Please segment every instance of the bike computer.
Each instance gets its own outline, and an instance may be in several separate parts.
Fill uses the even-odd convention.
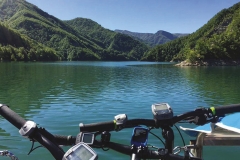
[[[92,145],[94,141],[94,137],[95,138],[93,133],[83,132],[81,132],[77,135],[76,140],[76,144],[80,142],[84,142],[85,144]]]
[[[151,106],[153,115],[154,117],[154,119],[159,120],[169,119],[173,117],[173,112],[171,108],[168,103],[156,103],[158,104],[154,104]]]
[[[131,145],[135,145],[133,146],[138,147],[140,146],[145,147],[147,146],[148,134],[149,133],[148,129],[147,129],[143,127],[135,127],[133,130],[131,141]]]
[[[96,153],[91,147],[86,144],[82,142],[79,143],[69,149],[64,155],[62,160],[97,160],[98,158],[98,157]]]

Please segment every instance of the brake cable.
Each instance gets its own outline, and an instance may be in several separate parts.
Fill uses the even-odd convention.
[[[178,131],[180,135],[184,145],[185,147],[185,142],[183,137],[178,127],[174,124],[175,127]]]
[[[34,148],[33,149],[34,145],[34,142],[35,144],[34,140],[29,140],[32,141],[32,145],[30,150],[27,155],[31,155],[29,154],[34,151],[36,149],[42,147],[41,145]]]

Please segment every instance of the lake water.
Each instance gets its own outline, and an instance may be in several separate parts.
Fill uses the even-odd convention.
[[[0,103],[8,104],[10,108],[18,113],[27,120],[32,120],[49,131],[54,134],[73,135],[77,135],[79,131],[79,123],[89,123],[107,121],[113,120],[114,116],[122,113],[126,113],[129,119],[138,118],[152,118],[151,105],[158,102],[168,102],[173,109],[175,115],[192,110],[200,106],[207,107],[238,103],[240,102],[240,67],[176,67],[171,63],[135,62],[66,62],[44,63],[7,63],[1,62],[0,67]],[[0,116],[0,150],[8,149],[18,156],[20,160],[32,160],[53,159],[48,151],[43,148],[39,148],[28,156],[27,154],[31,147],[31,142],[27,139],[22,138],[19,134],[17,129]],[[216,159],[220,160],[231,159],[238,159],[240,147],[204,147],[204,159]],[[111,140],[115,142],[120,142],[129,145],[132,129],[127,129],[119,132],[112,132]],[[100,149],[96,149],[100,160],[109,159],[129,159],[129,157],[110,150],[105,152]],[[175,139],[175,145],[183,145],[179,135],[176,132]],[[151,137],[150,144],[161,146],[161,142]],[[187,144],[190,138],[183,133]],[[185,124],[180,125],[187,127],[194,127],[193,125]],[[160,136],[162,132],[159,130],[154,131]],[[6,158],[0,157],[0,159],[8,159]]]

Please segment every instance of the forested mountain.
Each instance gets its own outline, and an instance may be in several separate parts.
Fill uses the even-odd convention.
[[[51,48],[56,51],[59,59],[68,60],[137,60],[141,58],[144,53],[148,49],[146,45],[137,41],[130,37],[122,34],[116,34],[115,32],[105,29],[93,21],[88,25],[89,20],[85,19],[80,19],[87,22],[83,28],[88,28],[89,32],[95,32],[96,36],[89,34],[84,34],[78,26],[70,23],[71,22],[78,22],[79,19],[77,19],[67,22],[62,21],[54,17],[43,11],[37,7],[29,3],[24,0],[0,0],[0,20],[6,25],[11,28],[15,29],[26,36],[39,43]],[[106,39],[106,42],[102,41],[101,37],[97,36],[102,29],[105,35],[109,35],[110,39]],[[95,29],[95,25],[99,27],[97,32]],[[94,25],[90,26],[92,22]]]
[[[163,44],[167,42],[171,41],[180,37],[188,35],[189,34],[182,34],[178,33],[174,34],[164,31],[160,30],[158,32],[154,33],[143,33],[133,32],[125,30],[115,30],[115,32],[116,32],[128,35],[134,38],[147,44],[152,47],[157,46],[155,45]]]
[[[117,51],[122,51],[120,52],[126,53],[136,60],[140,60],[143,55],[138,53],[143,53],[148,50],[147,46],[132,38],[123,34],[117,33],[108,29],[103,28],[102,26],[95,22],[89,19],[83,18],[74,18],[76,19],[65,21],[64,22],[66,23],[77,31],[82,35],[87,36],[85,37],[90,37],[95,40],[95,44],[96,43],[105,49],[111,51],[111,54]]]
[[[228,9],[224,9],[218,13],[211,19],[202,27],[195,32],[185,37],[182,37],[170,42],[156,47],[147,52],[144,56],[143,60],[158,61],[169,61],[173,60],[177,61],[182,60],[187,60],[191,62],[201,61],[218,60],[226,60],[228,61],[240,59],[240,3],[238,3]]]
[[[43,11],[37,7],[23,0],[0,0],[0,60],[22,60],[26,61],[31,60],[103,60],[136,60],[161,61],[169,61],[173,60],[178,61],[187,60],[191,62],[213,60],[233,60],[240,59],[240,3],[238,3],[228,9],[223,10],[217,14],[202,27],[190,35],[184,36],[177,34],[173,34],[163,31],[159,31],[154,34],[144,34],[125,31],[119,31],[125,34],[118,33],[104,28],[97,23],[89,19],[77,18],[67,21],[63,21]],[[145,43],[153,46],[158,43],[163,43],[151,49]],[[164,41],[171,41],[166,43]]]
[[[0,23],[0,60],[5,60],[12,61],[10,60],[19,61],[31,61],[38,60],[40,61],[45,60],[49,60],[53,61],[58,59],[58,55],[57,55],[55,50],[52,49],[39,44],[27,37],[18,33],[18,32]]]

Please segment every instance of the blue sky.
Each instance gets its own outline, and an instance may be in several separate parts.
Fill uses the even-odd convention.
[[[26,0],[29,2],[37,6],[46,12],[62,20],[70,20],[79,17],[88,18],[98,23],[103,27],[112,30],[118,29],[144,33],[154,33],[161,29],[173,33],[192,33],[208,22],[211,18],[224,8],[228,8],[240,1],[240,0]]]

